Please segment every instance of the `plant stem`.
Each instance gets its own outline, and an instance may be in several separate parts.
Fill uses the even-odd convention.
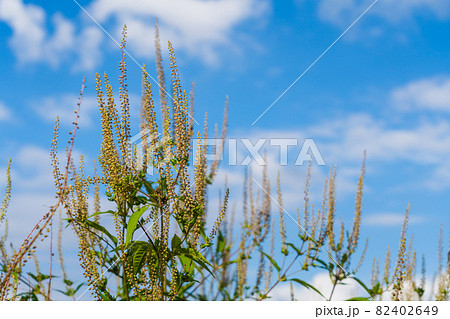
[[[276,282],[262,295],[256,300],[259,301],[260,301],[266,298],[269,293],[282,281],[285,281],[286,277],[286,274],[288,271],[293,265],[297,259],[300,255],[298,253],[296,256],[286,269],[283,274],[284,275],[279,276]]]

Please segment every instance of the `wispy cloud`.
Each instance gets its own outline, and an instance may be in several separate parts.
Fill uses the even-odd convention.
[[[74,42],[74,25],[60,14],[56,14],[51,18],[54,30],[54,33],[50,35],[46,30],[47,16],[46,12],[39,6],[32,4],[25,4],[20,0],[0,0],[0,20],[8,24],[14,33],[8,42],[21,63],[43,61],[55,66],[61,62],[62,55],[69,49],[73,48]]]
[[[416,167],[420,170],[425,170],[429,172],[428,176],[421,183],[421,187],[426,186],[434,190],[441,190],[450,186],[448,179],[442,178],[443,171],[446,176],[450,176],[450,164],[445,159],[450,157],[450,124],[443,119],[433,120],[424,120],[420,123],[411,125],[407,127],[399,127],[387,119],[377,118],[368,114],[351,114],[345,117],[326,121],[310,128],[310,134],[318,139],[321,152],[328,163],[342,163],[348,166],[360,161],[363,151],[367,150],[367,156],[372,168],[382,169],[383,165],[391,167],[401,164]],[[409,184],[404,187],[418,187],[419,185]]]
[[[339,196],[354,196],[364,150],[367,152],[367,175],[384,174],[387,168],[391,169],[397,167],[413,167],[429,173],[411,178],[415,182],[403,183],[402,187],[413,189],[424,186],[433,191],[441,190],[450,187],[450,164],[443,159],[450,157],[450,124],[443,120],[425,120],[419,123],[405,127],[400,127],[386,118],[379,118],[366,113],[351,113],[342,117],[327,119],[299,130],[263,130],[255,131],[250,134],[243,132],[233,134],[248,138],[254,142],[259,138],[296,138],[301,142],[305,138],[313,138],[326,163],[326,167],[319,167],[313,161],[312,186],[311,195],[314,201],[320,201],[323,188],[323,183],[330,166],[338,165],[337,182],[337,191]],[[266,151],[269,179],[275,182],[278,169],[280,170],[286,207],[291,210],[302,205],[302,195],[307,165],[294,167],[293,163],[299,152],[299,147],[291,146],[288,153],[288,159],[289,165],[280,165],[280,148],[271,147],[267,141],[261,149],[260,154]],[[244,166],[228,167],[225,162],[216,180],[218,187],[222,188],[228,175],[228,185],[235,189],[242,188]],[[263,167],[252,161],[250,165],[253,176],[256,180],[261,180]],[[239,165],[248,153],[244,147],[238,147],[237,155]],[[369,185],[365,191],[371,191]],[[392,177],[384,175],[384,179]]]
[[[2,102],[0,100],[0,121],[4,121],[9,120],[12,118],[12,113],[10,109]]]
[[[31,106],[44,121],[49,122],[55,122],[56,118],[59,117],[60,122],[64,125],[72,126],[75,116],[74,112],[76,104],[78,103],[79,96],[74,94],[60,94],[55,96],[45,97],[37,101],[33,101]],[[90,127],[93,123],[93,118],[97,113],[97,101],[95,96],[83,96],[82,101],[82,106],[80,109],[80,116],[79,125],[83,127]]]
[[[12,178],[14,182],[14,188],[19,190],[21,192],[27,191],[42,192],[42,190],[50,190],[54,189],[49,150],[33,145],[24,145],[14,154],[12,156]]]
[[[21,0],[0,0],[0,20],[7,24],[12,30],[12,35],[8,41],[10,46],[17,58],[20,64],[35,63],[39,62],[48,64],[55,68],[71,59],[77,60],[76,68],[85,70],[93,67],[99,61],[99,46],[101,42],[101,31],[96,29],[84,28],[80,31],[78,30],[75,22],[64,17],[62,13],[57,12],[49,17],[43,8],[37,5],[29,3],[25,3]],[[48,30],[47,24],[51,24],[53,31]],[[85,53],[89,50],[89,54]]]
[[[78,45],[76,49],[77,53],[77,58],[76,63],[72,66],[72,70],[77,71],[91,70],[95,68],[102,60],[102,52],[100,46],[102,43],[104,36],[103,32],[96,26],[85,26],[78,37]]]
[[[442,77],[435,77],[417,80],[396,89],[391,93],[391,101],[398,109],[408,111],[420,110],[439,111],[450,112],[450,77]]]
[[[317,138],[325,138],[321,146],[323,151],[330,161],[336,162],[344,160],[354,160],[360,158],[365,149],[368,157],[374,160],[391,161],[404,160],[418,164],[437,164],[450,153],[448,146],[450,142],[450,124],[445,121],[430,121],[406,128],[396,127],[386,119],[381,119],[365,113],[356,113],[341,118],[329,120],[309,128]]]
[[[450,16],[450,3],[445,0],[383,0],[378,3],[369,14],[392,24],[400,25],[406,21],[410,20],[419,15],[430,15],[439,19],[448,19]],[[345,26],[351,18],[355,16],[373,2],[373,0],[322,0],[319,4],[319,17],[323,20],[341,27]]]
[[[95,0],[86,6],[87,11],[104,26],[120,39],[120,33],[124,24],[128,26],[128,40],[131,48],[136,55],[144,57],[152,56],[154,51],[154,18],[159,17],[162,42],[171,40],[177,49],[183,50],[192,56],[198,57],[205,62],[211,64],[218,62],[221,48],[226,47],[238,50],[241,44],[236,43],[238,37],[235,29],[244,22],[264,18],[269,10],[268,1],[248,0],[230,0],[208,1],[201,0],[149,1],[136,0],[132,1]],[[0,20],[8,25],[12,31],[12,35],[8,40],[10,46],[20,64],[35,63],[46,63],[56,68],[64,62],[71,62],[73,71],[91,70],[100,63],[102,56],[101,46],[106,36],[80,9],[80,16],[73,19],[66,18],[60,11],[50,16],[42,7],[35,4],[25,3],[21,0],[0,0]],[[50,23],[51,29],[47,28]]]
[[[408,34],[419,31],[419,18],[437,21],[448,21],[450,18],[450,2],[446,0],[380,0],[374,5],[361,22],[352,31],[346,38],[348,40],[358,40],[363,41],[369,39],[371,40],[385,36],[395,40],[403,44],[409,41]],[[306,0],[296,0],[300,7],[307,2],[313,3],[316,7],[318,18],[322,21],[341,29],[345,29],[350,21],[354,19],[376,0],[320,0],[316,1]]]
[[[169,40],[178,48],[186,51],[190,54],[201,58],[208,63],[216,63],[220,56],[219,51],[220,47],[226,46],[237,47],[235,28],[245,21],[264,18],[268,10],[268,1],[246,0],[220,0],[214,1],[192,0],[176,0],[170,1],[144,0],[126,1],[96,0],[87,8],[99,22],[105,23],[111,19],[115,21],[118,36],[123,25],[127,23],[129,44],[141,56],[153,55],[153,43],[151,36],[154,32],[154,18],[158,17],[160,24],[160,30],[163,44]]]
[[[374,226],[402,226],[404,219],[404,213],[377,213],[375,214],[370,214],[363,217],[362,221],[363,225]],[[408,223],[413,224],[422,222],[424,219],[420,216],[410,216]]]

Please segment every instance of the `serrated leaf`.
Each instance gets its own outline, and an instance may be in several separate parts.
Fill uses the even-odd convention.
[[[134,275],[136,275],[141,269],[146,255],[150,248],[150,244],[146,242],[141,241],[140,242],[136,242],[132,243],[134,244],[132,248],[133,268]]]
[[[192,260],[204,269],[208,271],[213,277],[215,277],[211,270],[210,270],[208,266],[212,267],[212,265],[207,261],[205,257],[200,254],[199,252],[192,248],[180,248],[180,253],[186,257]]]

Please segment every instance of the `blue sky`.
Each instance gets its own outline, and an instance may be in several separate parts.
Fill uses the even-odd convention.
[[[188,90],[192,81],[196,81],[196,119],[200,122],[207,111],[211,123],[220,123],[226,94],[230,99],[229,137],[238,138],[313,138],[327,165],[313,168],[312,198],[319,204],[323,180],[331,165],[337,165],[338,214],[347,222],[351,221],[357,180],[364,150],[367,151],[367,171],[363,212],[363,237],[370,237],[369,256],[382,257],[388,244],[397,248],[403,213],[409,201],[411,205],[410,234],[415,233],[414,242],[419,254],[426,253],[431,275],[436,265],[438,232],[441,222],[448,230],[450,179],[450,4],[447,0],[379,0],[256,124],[251,124],[372,4],[374,0],[292,0],[280,1],[258,0],[225,0],[117,1],[96,0],[78,2],[114,39],[119,40],[123,23],[128,25],[128,51],[140,64],[146,63],[154,76],[154,17],[159,17],[163,48],[169,39],[175,48],[183,85]],[[116,78],[120,52],[115,42],[72,0],[49,2],[13,0],[0,0],[0,51],[2,84],[0,90],[0,171],[3,177],[8,158],[12,158],[14,191],[9,217],[18,240],[40,216],[45,205],[50,205],[53,184],[50,178],[49,153],[53,122],[57,115],[61,116],[63,130],[69,130],[74,106],[84,75],[88,81],[81,113],[81,128],[77,143],[77,152],[85,154],[90,161],[97,157],[99,144],[99,119],[95,99],[95,73],[108,72],[111,78]],[[276,169],[280,169],[287,210],[302,206],[303,183],[306,167],[290,165],[278,168],[276,148],[267,148],[271,164],[269,174],[275,184]],[[216,184],[222,186],[226,176],[236,200],[241,192],[243,167],[223,167]],[[129,58],[128,63],[130,92],[135,103],[139,101],[141,69]],[[294,149],[290,159],[291,165],[300,149]],[[136,109],[134,120],[136,133],[138,121]],[[366,262],[366,272],[371,263],[370,257]]]

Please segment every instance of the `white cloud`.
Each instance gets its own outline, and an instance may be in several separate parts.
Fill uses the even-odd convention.
[[[364,151],[367,151],[367,174],[374,175],[398,166],[415,167],[421,172],[426,171],[424,176],[406,184],[402,183],[402,188],[426,188],[433,191],[450,188],[450,164],[443,159],[450,158],[450,123],[443,120],[428,120],[407,128],[395,126],[387,119],[377,118],[365,113],[359,113],[323,121],[300,130],[287,131],[279,130],[261,130],[248,136],[243,132],[237,135],[251,139],[254,143],[259,138],[297,138],[301,142],[305,137],[313,138],[326,163],[326,167],[318,167],[314,161],[310,194],[312,202],[320,204],[324,179],[328,175],[329,167],[337,164],[337,197],[342,198],[355,193]],[[291,147],[288,156],[290,165],[285,166],[279,165],[279,148],[271,147],[267,141],[261,151],[262,156],[264,148],[267,152],[268,176],[271,182],[272,194],[275,194],[277,171],[280,170],[283,199],[286,209],[295,216],[295,208],[303,206],[303,191],[307,165],[299,166],[292,165],[299,151],[299,147]],[[223,189],[226,175],[228,179],[228,185],[236,191],[232,195],[240,199],[243,182],[244,166],[226,166],[227,156],[225,156],[220,172],[215,182],[216,187]],[[392,215],[381,215],[367,221],[375,223],[375,218],[388,224],[398,223],[399,217]],[[260,183],[262,179],[262,168],[253,161],[251,165],[253,177]],[[242,147],[238,147],[238,165],[249,153]],[[213,197],[213,208],[217,207],[217,198]],[[254,185],[255,195],[259,187]],[[365,190],[370,192],[370,186],[366,186]]]
[[[393,104],[401,110],[420,110],[441,111],[450,112],[450,77],[433,77],[435,78],[430,78],[414,81],[396,89],[391,94],[391,99]]]
[[[422,14],[430,14],[440,19],[447,19],[450,15],[450,5],[448,1],[444,0],[383,0],[378,8],[374,8],[377,14],[387,19],[393,23],[399,23],[403,20],[407,20],[414,16]]]
[[[60,94],[62,95],[47,97],[33,103],[32,107],[33,107],[41,118],[48,122],[55,122],[57,116],[59,116],[60,122],[65,125],[72,126],[72,124],[75,119],[74,111],[76,110],[76,106],[79,100],[79,95],[71,94]],[[79,125],[82,127],[90,127],[93,123],[93,116],[98,113],[97,106],[97,101],[95,97],[91,96],[83,96],[80,109],[80,114]]]
[[[100,63],[102,56],[101,52],[100,47],[103,37],[103,31],[96,26],[86,26],[81,32],[79,36],[78,47],[79,57],[78,55],[78,60],[73,67],[74,70],[79,71],[87,70],[91,70]]]
[[[93,31],[89,28],[84,29],[77,36],[75,23],[68,19],[58,12],[49,17],[43,8],[34,4],[26,4],[21,0],[0,0],[0,21],[5,22],[13,31],[12,37],[8,41],[20,64],[43,62],[55,67],[59,66],[62,62],[74,56],[80,56],[76,68],[85,70],[93,67],[93,61],[97,63],[99,59],[99,47],[101,39],[100,35],[101,31]],[[54,33],[48,32],[46,24],[50,18]],[[88,49],[89,54],[85,53]]]
[[[38,194],[51,194],[56,190],[54,184],[49,148],[45,148],[29,144],[31,145],[24,145],[17,149],[11,156],[11,174],[13,194],[28,192]],[[65,149],[61,149],[58,154],[60,161],[60,169],[63,169],[66,159]],[[0,171],[0,186],[5,181],[6,171],[6,163],[2,163]],[[73,150],[72,157],[77,166],[80,156],[78,150]],[[85,156],[85,162],[89,164],[90,158]]]
[[[11,201],[6,216],[8,223],[8,236],[7,241],[9,250],[10,242],[16,250],[41,218],[50,210],[50,206],[56,205],[57,201],[54,194],[51,193],[52,189],[46,188],[44,192],[38,193],[32,190],[29,191],[22,189],[18,193],[15,189],[12,194]],[[67,222],[63,220],[62,244],[64,259],[66,270],[72,280],[78,284],[85,280],[82,274],[77,254],[78,252],[78,243],[77,238],[71,227],[66,228]],[[57,252],[56,242],[59,228],[59,213],[61,212],[62,218],[66,218],[66,212],[62,209],[56,212],[53,218],[53,251],[55,254],[53,261],[53,271],[58,277],[54,283],[57,290],[61,284],[60,267],[57,260],[60,256]],[[37,240],[37,245],[36,254],[40,263],[41,270],[49,270],[49,251],[51,240],[50,232],[44,241]],[[101,198],[102,209],[114,209],[111,205],[105,198]],[[106,220],[102,220],[103,225],[109,229],[113,229],[113,223]],[[65,299],[63,295],[55,292],[52,297],[58,300]],[[5,222],[0,224],[0,236],[3,236]],[[29,263],[25,271],[33,271],[34,265]],[[90,299],[86,295],[83,300]]]
[[[13,47],[20,61],[37,59],[41,57],[40,48],[41,44],[45,37],[45,31],[43,27],[45,21],[46,15],[44,11],[41,7],[31,4],[25,5],[21,0],[2,0],[0,3],[0,19],[8,24],[13,29],[13,36],[10,40],[10,45]]]
[[[450,17],[450,3],[445,0],[386,0],[377,2],[367,14],[372,15],[387,21],[392,24],[400,24],[418,15],[425,14],[431,15],[439,19],[446,19]],[[341,27],[346,27],[373,3],[373,0],[322,0],[319,5],[319,15],[322,20],[332,23]]]
[[[302,145],[304,135],[303,132],[273,131],[266,130],[254,133],[250,136],[244,136],[249,139],[254,146],[259,138],[267,138],[259,154],[264,157],[264,151],[266,152],[267,176],[271,183],[271,194],[276,200],[276,183],[278,170],[280,171],[281,185],[283,196],[283,205],[293,216],[296,215],[295,209],[302,206],[303,191],[308,163],[306,162],[301,166],[292,166],[298,156]],[[228,143],[225,148],[226,153],[217,176],[214,181],[214,189],[224,189],[225,179],[227,179],[227,184],[233,192],[231,194],[232,199],[240,200],[244,181],[244,174],[245,166],[241,164],[247,156],[253,157],[244,146],[238,138],[237,143],[237,155],[236,166],[227,165],[228,161]],[[328,167],[320,167],[314,164],[312,168],[311,199],[320,201],[324,178],[328,171]],[[298,138],[298,145],[289,147],[287,156],[289,165],[280,165],[280,147],[276,146],[270,145],[269,137],[276,139],[285,138]],[[264,166],[259,165],[253,158],[247,167],[249,176],[251,175],[258,183],[262,183],[262,179]],[[253,189],[255,198],[258,192],[260,197],[265,193],[255,182]],[[211,204],[213,209],[217,208],[218,198],[214,197]],[[216,195],[218,191],[214,191],[209,194]],[[274,202],[274,207],[277,211],[278,208]]]
[[[33,105],[39,116],[47,122],[55,122],[56,118],[59,117],[60,123],[69,126],[73,126],[73,122],[75,119],[76,114],[74,112],[77,106],[79,100],[79,96],[74,94],[62,94],[62,95],[44,98]],[[91,127],[93,123],[93,117],[98,111],[96,98],[92,96],[83,96],[79,113],[80,117],[78,122],[80,127]]]
[[[12,112],[10,110],[4,103],[0,101],[0,121],[5,121],[10,120],[12,116]]]
[[[190,55],[199,57],[211,65],[219,60],[219,49],[225,46],[238,50],[240,45],[236,42],[239,37],[235,29],[242,23],[249,20],[263,17],[268,10],[268,2],[255,0],[224,0],[212,1],[200,0],[146,1],[141,0],[129,1],[116,1],[94,0],[86,9],[96,19],[109,30],[111,28],[117,32],[110,32],[119,40],[123,24],[128,24],[128,42],[133,50],[139,56],[152,56],[154,51],[154,16],[159,18],[163,48],[170,39],[176,48],[184,50]],[[42,6],[26,3],[21,0],[0,0],[0,20],[6,23],[12,30],[13,34],[9,40],[9,44],[21,64],[43,62],[55,67],[70,59],[74,61],[73,70],[90,70],[101,61],[100,45],[106,36],[100,28],[82,11],[79,25],[73,20],[66,19],[59,11],[49,17]],[[50,19],[54,31],[50,32],[46,27]],[[108,24],[109,20],[113,20],[112,27]]]
[[[405,165],[416,165],[420,170],[427,169],[430,173],[421,186],[426,186],[434,190],[440,190],[450,186],[449,180],[443,179],[442,173],[450,177],[450,164],[445,159],[450,157],[450,123],[444,120],[424,121],[419,124],[406,128],[395,128],[388,120],[376,119],[366,114],[352,114],[347,117],[323,122],[316,126],[311,128],[314,136],[321,141],[318,145],[327,163],[342,163],[348,165],[354,165],[361,160],[363,151],[366,150],[372,168],[376,167],[380,169],[385,165],[393,165],[401,163]],[[320,140],[321,136],[324,140]]]
[[[400,128],[392,127],[386,120],[376,119],[370,114],[351,114],[346,117],[323,122],[310,128],[316,138],[324,138],[324,142],[320,144],[322,151],[329,161],[336,162],[344,160],[352,160],[361,159],[365,149],[369,158],[373,160],[393,161],[398,160],[404,160],[418,164],[436,164],[441,162],[445,155],[449,155],[450,131],[450,123],[445,121],[429,122],[423,122],[415,127],[407,128]]]
[[[46,191],[54,189],[49,150],[32,145],[26,145],[19,149],[16,153],[12,155],[12,164],[11,164],[13,188],[19,190],[20,192],[27,191],[33,191],[42,192],[42,190],[46,190]]]
[[[333,301],[346,300],[355,297],[367,297],[367,292],[366,294],[361,286],[353,279],[345,279],[342,285],[338,285],[333,293],[332,298]],[[330,295],[332,290],[332,283],[328,274],[329,273],[320,273],[316,275],[308,282],[322,293],[327,299]],[[294,298],[300,301],[322,301],[325,299],[313,290],[301,287],[297,284],[294,284]],[[277,286],[270,295],[274,301],[280,300],[290,300],[290,285],[285,283]]]
[[[404,219],[404,213],[378,213],[376,214],[371,214],[363,217],[362,221],[363,225],[378,226],[402,226]],[[419,216],[410,216],[407,224],[413,224],[422,222],[423,218]]]
[[[79,95],[69,93],[57,94],[59,95],[49,96],[32,102],[31,106],[38,115],[45,121],[53,124],[59,115],[60,124],[72,127],[75,119],[75,112],[79,99]],[[81,128],[91,128],[98,118],[100,120],[100,115],[96,96],[90,95],[83,95],[79,115],[79,119],[78,123]],[[140,112],[140,108],[141,96],[134,94],[129,94],[130,108],[130,113],[131,121],[135,122],[139,120]],[[120,108],[119,96],[117,93],[114,97],[116,103],[116,107]]]
[[[437,275],[432,277],[427,276],[425,279],[424,291],[424,295],[422,297],[421,301],[435,301],[438,293],[438,281],[439,279]],[[418,301],[419,297],[415,289],[418,283],[420,283],[422,278],[416,277],[414,281],[416,282],[414,286],[411,281],[405,281],[403,284],[402,292],[400,295],[400,301]],[[392,291],[393,293],[392,287],[382,293],[381,298],[382,301],[392,301]]]
[[[9,43],[21,63],[43,61],[55,66],[59,64],[65,53],[74,46],[74,27],[71,22],[58,13],[52,16],[52,22],[54,30],[53,35],[48,34],[46,28],[47,16],[44,10],[40,7],[33,4],[25,4],[20,0],[0,0],[0,19],[8,24],[13,31],[13,36],[9,39]]]
[[[435,170],[430,174],[429,178],[425,181],[424,186],[432,190],[436,190],[438,191],[450,187],[450,167],[449,163],[443,160],[441,164],[437,166]]]
[[[162,43],[168,43],[164,40],[170,40],[175,47],[183,49],[192,55],[199,56],[209,63],[215,62],[218,58],[218,47],[223,46],[237,46],[233,43],[235,39],[233,31],[241,23],[253,18],[261,18],[267,11],[267,1],[247,0],[219,0],[215,1],[193,0],[174,0],[170,1],[144,0],[125,1],[113,0],[96,0],[87,8],[99,22],[103,23],[112,18],[116,18],[118,35],[124,23],[128,26],[128,41],[132,48],[141,56],[153,55],[154,16],[159,18]]]

